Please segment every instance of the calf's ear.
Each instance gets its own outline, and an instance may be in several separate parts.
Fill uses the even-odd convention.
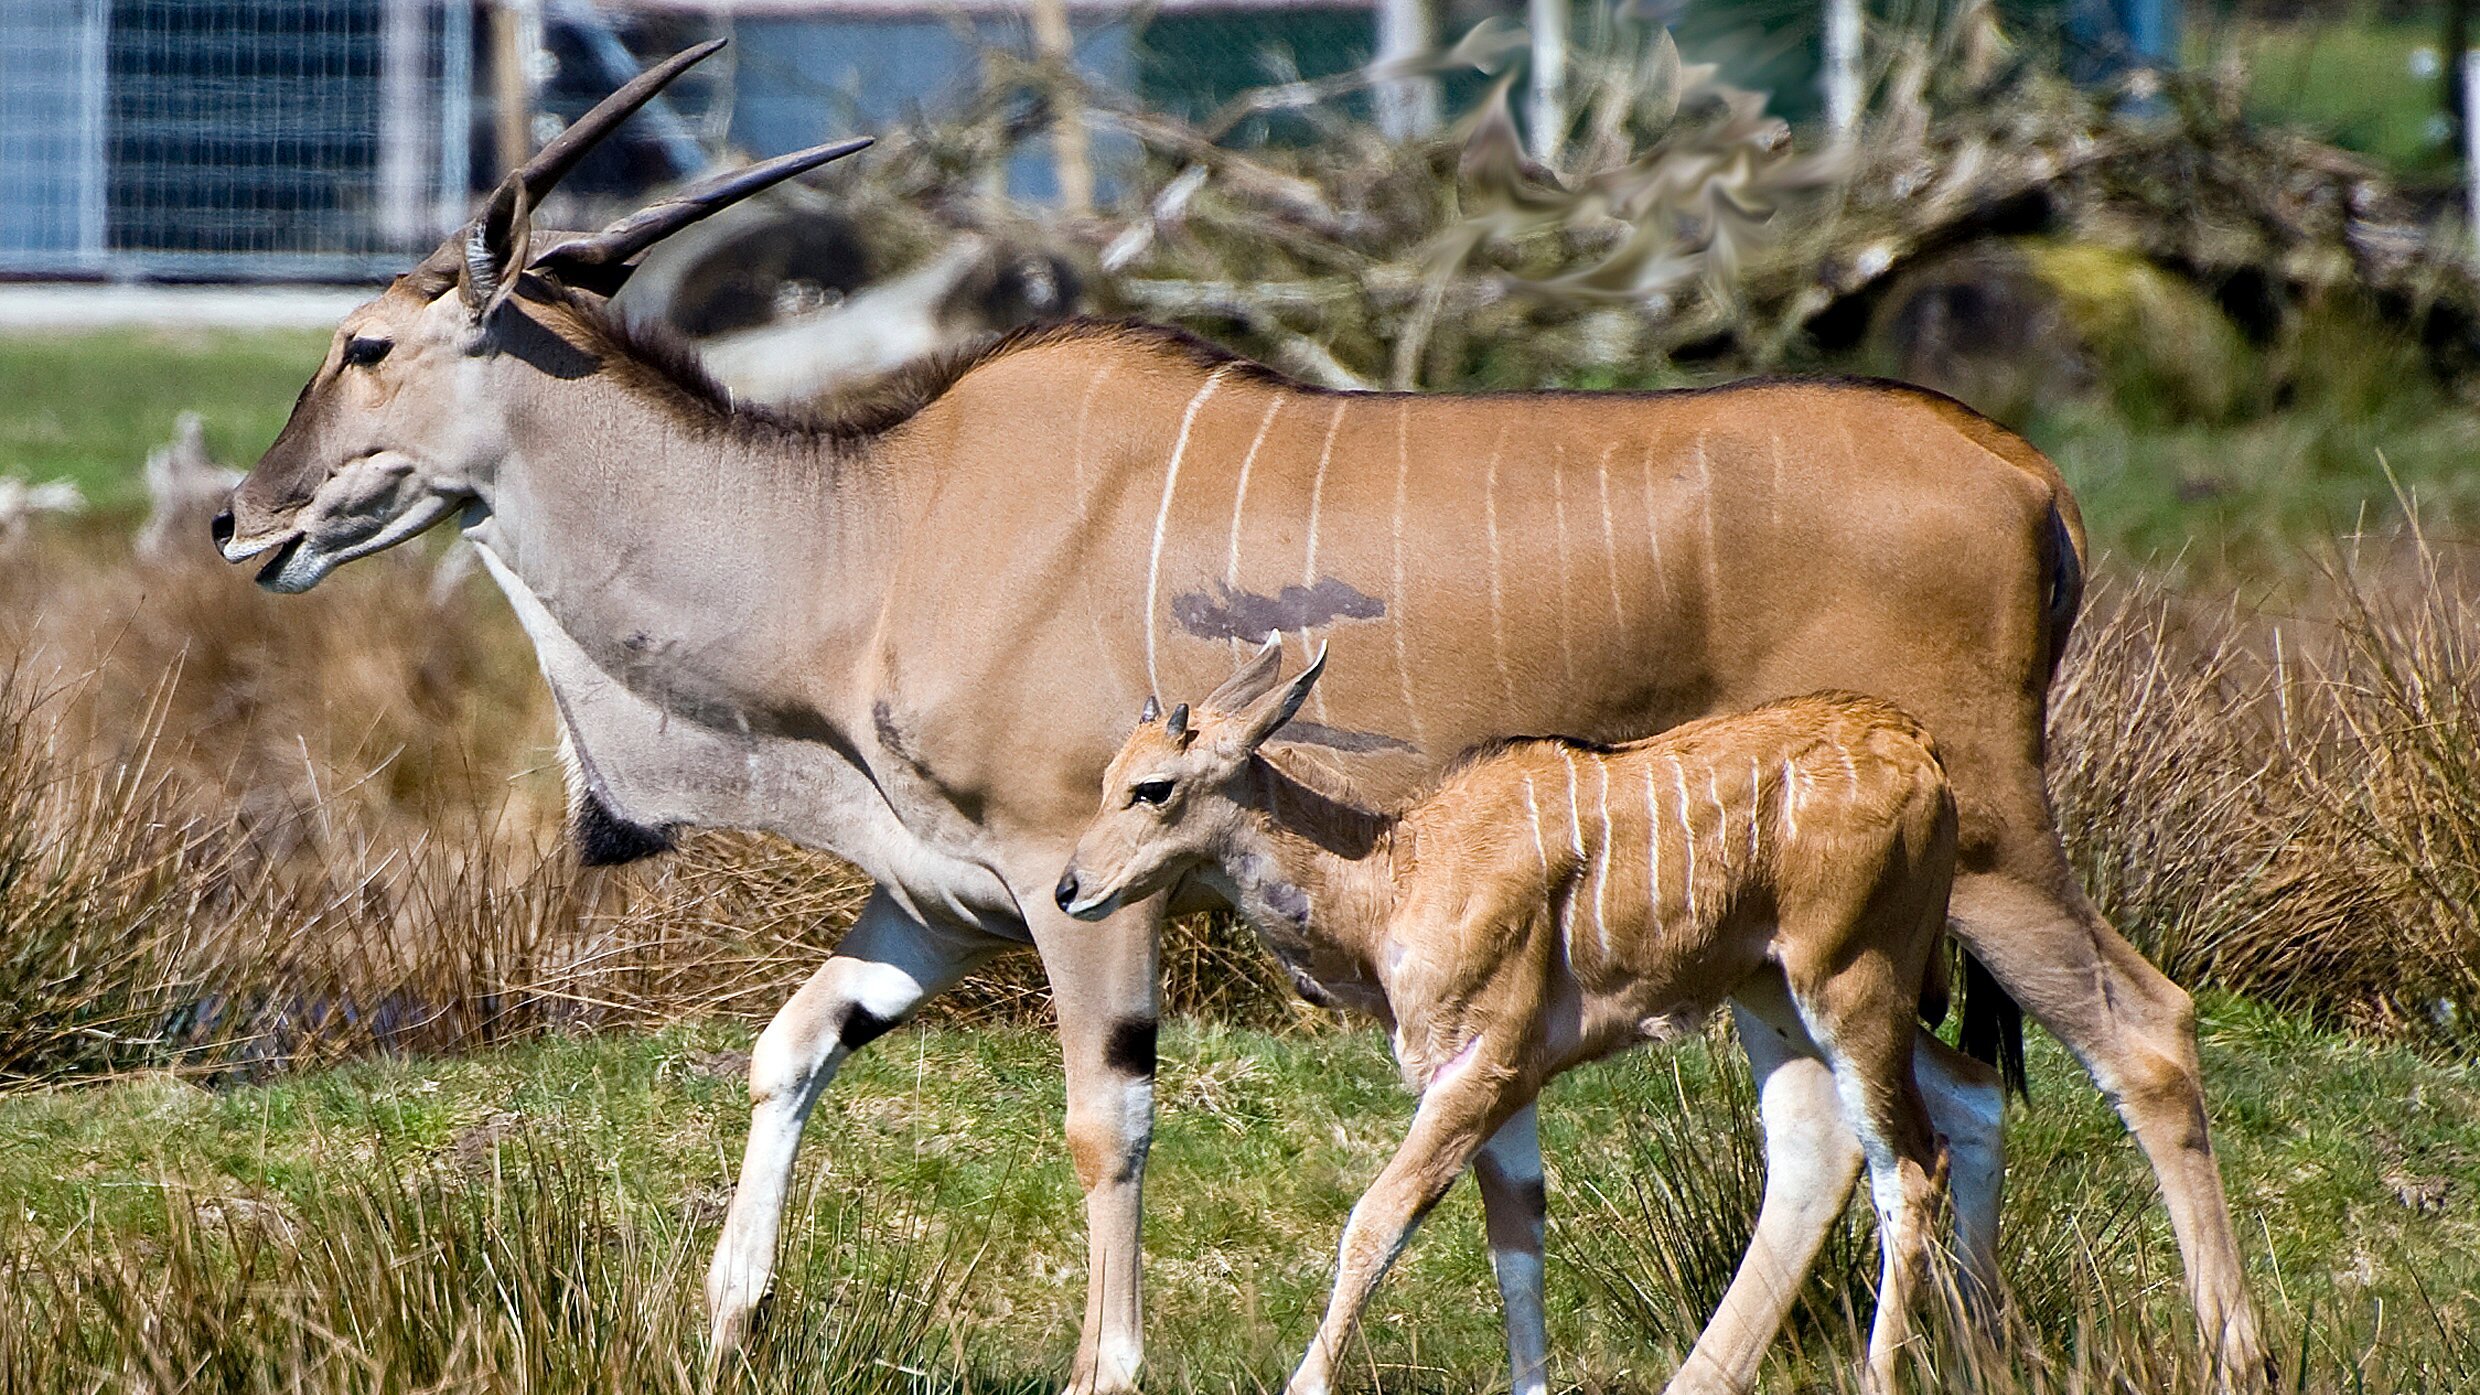
[[[1281,664],[1281,639],[1278,633],[1270,633],[1259,650],[1241,664],[1234,674],[1212,693],[1203,704],[1205,712],[1225,716],[1236,715],[1270,691],[1278,680]]]
[[[1288,684],[1264,693],[1234,716],[1232,724],[1233,737],[1242,751],[1254,751],[1294,718],[1322,674],[1327,655],[1326,647],[1322,644],[1308,667]]]

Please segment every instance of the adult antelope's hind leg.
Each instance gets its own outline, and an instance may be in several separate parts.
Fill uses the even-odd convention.
[[[718,1366],[737,1352],[770,1282],[795,1155],[809,1112],[847,1058],[1005,946],[983,934],[931,927],[905,914],[884,892],[874,892],[834,953],[773,1018],[753,1049],[750,1071],[752,1115],[744,1162],[706,1283],[712,1359]]]
[[[1159,898],[1132,906],[1099,925],[1074,921],[1049,908],[1046,882],[1039,910],[1028,916],[1053,990],[1065,1067],[1067,1143],[1085,1199],[1089,1246],[1088,1300],[1069,1389],[1076,1393],[1133,1391],[1143,1354],[1142,1256],[1141,1249],[1143,1178],[1153,1127],[1159,1000],[1159,937],[1162,907]]]
[[[1334,1370],[1371,1294],[1424,1217],[1515,1110],[1531,1103],[1530,1093],[1514,1096],[1504,1063],[1480,1059],[1477,1046],[1468,1049],[1460,1070],[1451,1065],[1425,1092],[1407,1136],[1380,1175],[1354,1206],[1342,1237],[1333,1292],[1311,1346],[1286,1387],[1286,1395],[1324,1395],[1332,1389]]]
[[[2080,892],[2053,844],[2056,866],[2038,878],[1989,872],[1958,879],[1952,904],[1957,933],[2024,1010],[2076,1054],[2125,1121],[2154,1170],[2179,1244],[2195,1311],[2217,1384],[2226,1389],[2262,1390],[2270,1377],[2208,1128],[2192,1000],[2118,934]]]
[[[1529,1104],[1512,1115],[1485,1144],[1472,1165],[1483,1200],[1487,1240],[1503,1304],[1511,1377],[1511,1395],[1545,1395],[1547,1346],[1543,1253],[1546,1201],[1535,1105]]]

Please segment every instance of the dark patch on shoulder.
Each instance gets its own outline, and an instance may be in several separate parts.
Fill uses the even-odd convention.
[[[1188,592],[1173,598],[1173,618],[1185,631],[1203,638],[1259,643],[1276,631],[1313,629],[1342,619],[1369,620],[1384,616],[1384,604],[1337,577],[1326,577],[1309,586],[1287,585],[1272,595],[1239,590],[1218,581],[1211,591]]]
[[[676,843],[671,830],[639,824],[615,812],[590,786],[580,791],[572,819],[572,834],[582,867],[604,867],[621,865],[672,851]]]
[[[900,1025],[901,1019],[880,1016],[858,1003],[851,1003],[839,1028],[839,1042],[847,1052],[856,1052]]]
[[[1367,753],[1383,751],[1417,753],[1417,748],[1413,744],[1382,733],[1332,727],[1295,718],[1283,727],[1275,737],[1275,741],[1311,744],[1352,753]]]
[[[1115,1023],[1106,1042],[1104,1057],[1106,1065],[1118,1074],[1134,1077],[1152,1077],[1157,1071],[1159,1026],[1157,1018],[1128,1017]]]

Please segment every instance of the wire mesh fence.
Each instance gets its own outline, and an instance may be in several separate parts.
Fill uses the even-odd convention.
[[[653,57],[720,33],[738,40],[727,58],[665,96],[569,183],[578,194],[622,199],[696,172],[730,150],[761,157],[831,138],[949,116],[983,87],[988,54],[1037,50],[1032,0],[754,0],[718,5],[675,0],[8,0],[0,5],[0,276],[228,279],[364,279],[392,272],[467,216],[475,190]],[[1322,76],[1368,63],[1375,45],[1371,0],[1062,0],[1067,41],[1081,79],[1138,107],[1195,117],[1266,81]],[[1036,150],[1010,167],[1007,194],[1041,202],[1058,196],[1054,163]],[[1287,137],[1279,114],[1230,134],[1239,143]],[[1118,150],[1094,151],[1106,196]]]
[[[400,263],[402,252],[462,213],[470,164],[472,12],[466,5],[404,0],[15,0],[0,9],[0,237],[0,272],[204,276],[361,275]]]

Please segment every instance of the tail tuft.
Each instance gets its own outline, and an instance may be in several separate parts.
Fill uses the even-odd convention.
[[[1957,1045],[1962,1052],[2000,1070],[2006,1088],[2021,1099],[2029,1100],[2024,1048],[2021,1008],[1976,957],[1967,952],[1962,957],[1963,974],[1962,1013]]]

